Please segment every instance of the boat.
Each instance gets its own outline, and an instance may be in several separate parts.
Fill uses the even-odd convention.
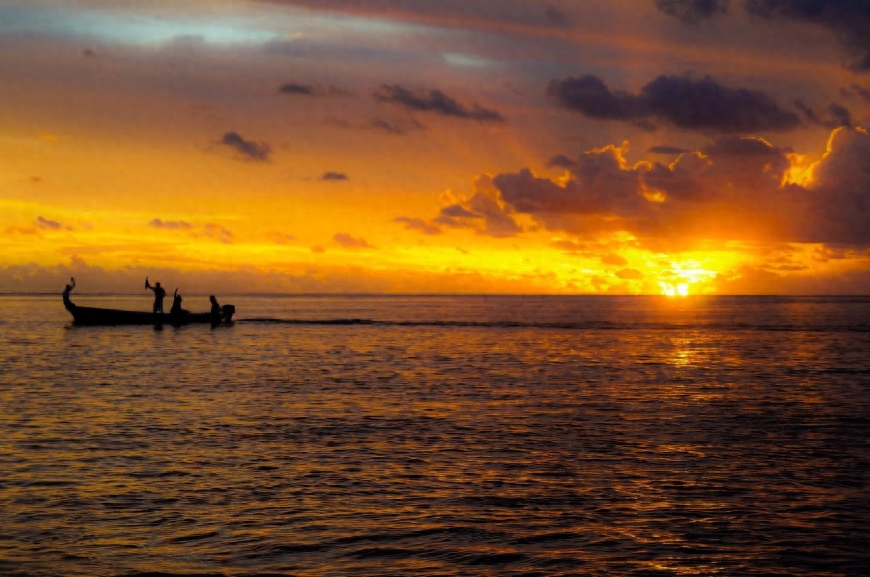
[[[234,305],[226,304],[220,307],[220,315],[214,315],[209,312],[195,313],[184,310],[177,313],[160,313],[79,306],[72,302],[69,297],[71,291],[75,284],[68,285],[63,294],[64,306],[73,317],[74,325],[172,325],[177,326],[196,323],[208,323],[212,325],[231,324],[235,309]]]

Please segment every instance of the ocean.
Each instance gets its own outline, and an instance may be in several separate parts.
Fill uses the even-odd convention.
[[[0,295],[0,576],[266,576],[269,575],[595,576],[772,575],[855,576],[870,574],[870,297],[352,296],[217,295],[237,308],[234,325],[74,327],[58,296]],[[150,310],[147,296],[74,295],[76,304]],[[190,310],[208,310],[207,296],[184,296]]]

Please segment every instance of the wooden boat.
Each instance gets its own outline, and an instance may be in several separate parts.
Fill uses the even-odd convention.
[[[209,312],[195,313],[183,310],[177,314],[159,313],[79,306],[72,302],[69,297],[71,288],[68,284],[68,290],[63,291],[63,304],[73,317],[75,325],[183,325],[195,323],[208,323],[215,325],[231,323],[236,308],[232,304],[223,305],[219,316],[213,315]]]
[[[222,305],[222,316],[215,318],[209,313],[194,313],[185,311],[176,315],[165,313],[158,313],[78,306],[71,302],[66,307],[73,317],[75,325],[182,325],[196,323],[227,324],[232,322],[233,305]]]

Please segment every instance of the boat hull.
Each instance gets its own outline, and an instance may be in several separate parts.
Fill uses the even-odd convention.
[[[231,305],[225,305],[222,309],[222,314],[218,319],[210,313],[196,313],[184,312],[178,315],[172,315],[165,313],[158,313],[78,306],[70,302],[65,304],[67,309],[73,317],[74,324],[80,325],[182,325],[198,323],[203,324],[207,323],[212,325],[227,324],[232,322],[232,315],[236,309]]]

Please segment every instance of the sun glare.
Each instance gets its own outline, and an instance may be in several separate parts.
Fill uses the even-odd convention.
[[[689,295],[689,283],[680,283],[674,284],[663,282],[659,282],[663,296],[672,297],[678,297],[676,296],[684,297]]]

